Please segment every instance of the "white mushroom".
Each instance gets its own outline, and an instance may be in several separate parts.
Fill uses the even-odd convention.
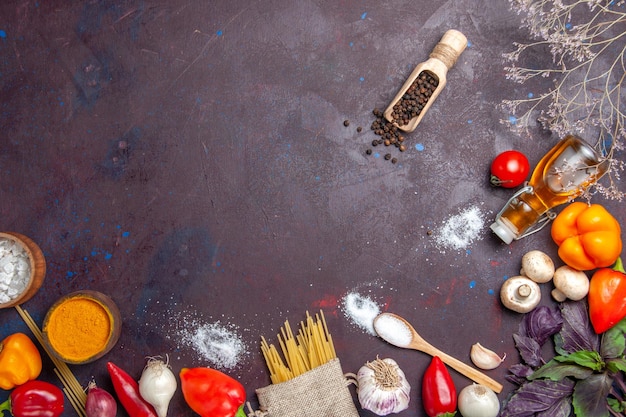
[[[524,276],[515,276],[506,280],[501,287],[500,296],[503,305],[509,309],[521,313],[526,313],[534,309],[539,303],[541,299],[541,292],[538,284],[532,280]]]
[[[553,298],[558,302],[562,302],[568,299],[575,301],[583,299],[588,294],[590,282],[586,274],[582,271],[577,270],[565,265],[558,268],[555,272],[553,280],[555,288],[551,293]]]
[[[545,283],[550,281],[554,275],[555,267],[553,262],[549,255],[539,250],[533,250],[526,253],[522,258],[522,267],[520,271],[520,275],[524,275],[538,283]]]

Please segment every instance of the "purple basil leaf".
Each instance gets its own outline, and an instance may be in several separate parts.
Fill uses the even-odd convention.
[[[514,341],[517,348],[523,361],[528,365],[532,367],[536,367],[542,365],[544,362],[541,355],[541,347],[536,340],[530,337],[513,334]]]
[[[523,364],[515,364],[510,367],[509,370],[512,374],[519,377],[526,378],[531,375],[534,371],[535,370],[531,367]]]
[[[559,401],[552,405],[548,410],[541,412],[537,413],[536,417],[568,417],[571,415],[572,409],[571,399],[568,395],[568,397],[564,397]]]
[[[541,347],[548,339],[562,329],[563,319],[558,308],[552,308],[545,306],[539,306],[524,316],[519,328],[519,334],[525,336],[535,339]]]
[[[613,380],[606,372],[601,374],[594,374],[584,380],[578,381],[574,390],[572,403],[575,409],[576,415],[588,417],[603,417],[608,416],[608,408],[607,397],[609,394]]]
[[[535,371],[530,366],[522,364],[515,364],[508,369],[510,373],[505,376],[506,380],[510,382],[517,385],[521,385],[527,382],[527,377],[531,375]]]
[[[555,338],[555,348],[559,354],[564,355],[583,350],[592,351],[599,351],[599,337],[594,331],[589,319],[588,311],[586,301],[582,301],[561,303],[561,312],[563,319],[563,325],[561,330]]]
[[[499,417],[532,417],[535,413],[546,412],[563,401],[568,401],[574,390],[574,381],[568,378],[561,381],[537,380],[527,383],[518,389],[506,404]]]

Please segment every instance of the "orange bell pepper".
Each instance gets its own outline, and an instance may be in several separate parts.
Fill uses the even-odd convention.
[[[598,204],[588,204],[581,202],[575,202],[568,205],[554,220],[551,231],[552,238],[559,247],[558,255],[566,264],[575,269],[585,271],[613,265],[622,252],[621,228],[617,220],[602,206]]]
[[[25,383],[38,377],[42,369],[42,360],[38,349],[29,337],[23,333],[14,333],[3,340],[0,344],[0,388],[4,390],[9,390],[17,386]]]

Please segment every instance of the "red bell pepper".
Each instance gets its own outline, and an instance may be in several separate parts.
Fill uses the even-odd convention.
[[[157,417],[154,407],[143,399],[139,392],[138,382],[132,378],[129,374],[111,362],[107,362],[107,367],[115,392],[120,402],[130,417]]]
[[[422,382],[422,403],[428,417],[450,417],[456,415],[457,403],[457,395],[455,386],[445,364],[441,360],[438,356],[434,356],[424,374]]]
[[[58,417],[64,412],[64,395],[61,389],[50,383],[38,380],[32,380],[14,388],[9,397],[9,399],[0,405],[0,412],[7,410],[15,417]]]
[[[246,417],[243,407],[246,397],[245,389],[241,383],[229,376],[219,371],[209,368],[184,368],[180,371],[181,387],[185,400],[191,409],[203,417]]]
[[[596,333],[600,334],[610,329],[623,319],[626,315],[626,275],[621,258],[618,258],[613,269],[607,268],[603,268],[596,271],[591,278],[588,297],[590,321]]]

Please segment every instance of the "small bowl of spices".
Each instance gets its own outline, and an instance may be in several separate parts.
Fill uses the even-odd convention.
[[[121,331],[121,316],[118,308],[111,298],[100,292],[89,290],[83,290],[64,295],[50,309],[45,317],[42,330],[44,342],[51,352],[61,360],[70,364],[84,364],[92,362],[100,358],[110,351],[118,341]]]
[[[43,283],[46,272],[46,262],[43,253],[37,244],[26,236],[15,232],[0,232],[0,309],[12,307],[24,303],[34,296]]]

